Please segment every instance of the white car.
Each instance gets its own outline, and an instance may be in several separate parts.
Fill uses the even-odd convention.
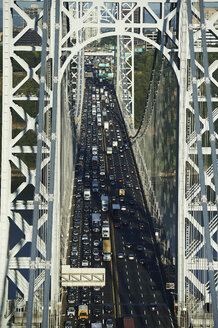
[[[129,253],[128,258],[130,260],[134,260],[135,259],[135,255],[133,253]]]
[[[88,263],[89,265],[88,260],[82,260],[82,264],[81,262],[82,267],[88,267]]]

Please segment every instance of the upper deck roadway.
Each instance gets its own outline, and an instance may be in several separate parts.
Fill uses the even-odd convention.
[[[83,112],[82,117],[81,134],[76,171],[75,194],[73,207],[70,242],[68,257],[68,264],[80,267],[85,264],[84,260],[88,260],[88,267],[106,267],[106,286],[102,288],[76,288],[66,290],[62,316],[65,320],[62,324],[63,328],[67,321],[71,321],[73,327],[89,327],[92,322],[103,322],[107,328],[106,322],[110,317],[113,322],[113,327],[122,327],[122,318],[128,315],[134,317],[135,327],[147,327],[151,328],[164,327],[174,327],[169,308],[164,285],[151,231],[150,222],[140,185],[139,177],[125,128],[124,122],[117,102],[113,86],[103,79],[101,84],[97,78],[87,78],[86,83]],[[110,237],[112,252],[112,259],[109,263],[102,260],[102,241],[101,232],[92,232],[91,215],[94,211],[101,214],[101,220],[108,219],[110,226]],[[89,306],[89,317],[88,322],[81,323],[76,314],[71,320],[67,315],[68,306],[74,306],[76,310],[81,303]],[[92,188],[92,179],[97,179],[99,184],[99,192],[91,192],[91,201],[83,200],[84,188]],[[120,220],[114,219],[111,210],[112,201],[121,204]],[[101,212],[101,202],[100,198],[103,193],[109,196],[109,212]],[[97,170],[92,164],[92,145],[98,145],[98,165]],[[102,124],[98,127],[96,114],[92,113],[92,106],[101,109]],[[118,141],[118,146],[113,148],[113,152],[110,156],[106,151],[107,146],[112,146],[112,141]],[[125,197],[118,197],[118,189],[125,189]],[[70,251],[78,245],[78,256]],[[105,166],[105,175],[100,173],[99,166]],[[104,129],[104,121],[109,122],[109,129]],[[86,233],[88,237],[88,242],[81,241]],[[94,246],[95,239],[100,241],[100,246]],[[94,247],[97,255],[93,254]],[[104,87],[104,93],[100,92]]]

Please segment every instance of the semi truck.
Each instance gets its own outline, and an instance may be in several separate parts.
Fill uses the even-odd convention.
[[[103,261],[111,261],[111,244],[110,239],[104,239],[103,242]]]
[[[87,320],[88,318],[88,306],[86,305],[79,305],[78,308],[78,320]]]
[[[101,198],[101,203],[102,211],[106,212],[107,210],[108,212],[108,196],[102,195]]]

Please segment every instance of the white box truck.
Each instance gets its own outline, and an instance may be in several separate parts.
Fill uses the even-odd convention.
[[[110,231],[109,224],[107,220],[104,220],[102,226],[102,238],[109,238],[110,236]]]
[[[104,121],[104,129],[107,130],[109,129],[109,122],[108,121]]]

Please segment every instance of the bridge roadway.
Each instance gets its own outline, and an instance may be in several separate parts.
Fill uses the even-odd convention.
[[[82,118],[81,135],[76,168],[75,193],[73,208],[72,223],[68,256],[68,264],[75,267],[87,264],[83,261],[88,259],[88,267],[106,267],[106,286],[102,288],[72,288],[66,290],[62,316],[64,320],[61,327],[65,326],[66,321],[71,321],[73,327],[90,327],[91,322],[100,322],[104,323],[103,327],[113,327],[106,324],[107,319],[111,318],[115,327],[122,327],[122,318],[127,315],[133,316],[136,328],[147,327],[152,328],[173,326],[166,299],[166,295],[156,254],[142,193],[140,189],[139,178],[123,121],[113,88],[105,79],[102,83],[97,78],[86,80],[86,85]],[[93,232],[91,225],[91,215],[94,211],[100,213],[102,219],[107,218],[110,223],[110,235],[112,250],[112,262],[106,262],[102,260],[102,241],[101,232]],[[106,110],[106,116],[101,119],[110,122],[109,130],[105,130],[103,126],[97,126],[96,115],[92,115],[92,105],[97,102],[92,100],[92,95],[96,93],[93,88],[104,88],[108,93],[106,99],[110,103],[106,104],[99,93],[100,103],[102,111]],[[110,203],[115,200],[121,203],[120,220],[114,220],[110,210],[106,212],[101,212],[101,194],[108,194]],[[100,175],[99,170],[92,166],[92,145],[98,145],[98,153],[99,165],[105,165],[105,175]],[[83,189],[91,187],[93,178],[97,178],[99,182],[99,192],[91,192],[91,201],[84,201],[83,196]],[[89,309],[89,317],[88,322],[79,322],[77,315],[78,304],[87,304]],[[106,147],[112,145],[112,141],[118,141],[118,147],[114,147],[112,155],[106,155]],[[100,240],[99,251],[99,255],[93,256],[94,240]],[[71,319],[67,315],[67,310],[69,306],[75,307],[76,313]],[[119,198],[118,191],[122,187],[126,192],[125,197]],[[78,254],[70,254],[73,246],[78,245]],[[88,242],[81,241],[86,233],[88,237]],[[109,179],[109,174],[115,176],[112,183]]]

